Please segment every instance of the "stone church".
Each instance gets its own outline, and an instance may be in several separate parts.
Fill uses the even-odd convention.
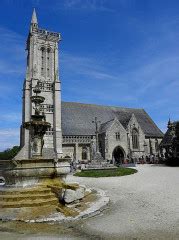
[[[21,132],[21,149],[19,153],[15,158],[20,159],[31,158],[31,138],[27,129],[23,128],[24,122],[30,121],[30,117],[34,110],[30,98],[34,94],[33,89],[39,81],[42,96],[45,97],[45,102],[41,107],[41,111],[45,113],[47,121],[51,123],[51,127],[47,132],[44,138],[44,144],[43,155],[45,158],[64,157],[70,157],[73,161],[82,162],[86,162],[91,161],[94,157],[95,151],[99,151],[104,159],[111,161],[118,164],[122,163],[126,158],[128,160],[148,157],[159,154],[159,145],[163,137],[163,134],[144,109],[138,109],[88,104],[73,102],[65,102],[61,101],[61,79],[59,78],[58,45],[62,35],[58,33],[39,28],[35,10],[34,9],[31,22],[29,34],[27,40],[27,68],[23,88],[23,108]]]

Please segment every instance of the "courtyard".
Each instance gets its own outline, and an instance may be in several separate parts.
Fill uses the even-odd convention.
[[[69,175],[66,180],[70,182],[74,181],[92,188],[99,188],[105,191],[110,198],[110,203],[106,210],[105,210],[100,214],[90,218],[67,224],[53,224],[46,226],[43,231],[39,229],[35,231],[35,227],[31,227],[27,224],[20,226],[16,223],[1,223],[1,236],[5,239],[35,239],[117,239],[173,239],[179,239],[179,187],[178,189],[179,176],[178,172],[179,168],[175,167],[167,167],[163,165],[139,165],[135,168],[139,171],[131,175],[121,177],[95,178],[82,178]]]

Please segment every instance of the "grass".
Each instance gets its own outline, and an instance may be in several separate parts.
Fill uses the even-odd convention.
[[[99,170],[101,169],[97,170],[87,170],[75,173],[74,176],[83,177],[92,177],[96,178],[101,177],[106,177],[123,176],[133,174],[137,172],[137,170],[136,169],[128,168],[118,167],[120,168],[114,169],[107,169]]]

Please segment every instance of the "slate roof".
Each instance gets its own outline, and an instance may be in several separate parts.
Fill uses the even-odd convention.
[[[161,147],[168,146],[172,144],[172,141],[173,135],[172,135],[170,130],[168,129],[163,138],[161,143],[160,144]]]
[[[106,122],[101,124],[100,127],[99,132],[102,133],[106,132],[107,130],[112,124],[114,120],[115,119],[112,119]]]
[[[179,121],[176,121],[172,123],[174,130],[174,131],[170,128],[167,129],[166,133],[165,133],[163,138],[160,144],[161,147],[170,146],[172,144],[173,138],[174,135],[178,133],[176,133],[177,124],[179,127]]]
[[[80,103],[72,102],[62,102],[62,135],[95,135],[95,127],[93,121],[96,116],[101,123],[105,123],[112,120],[116,117],[120,121],[122,125],[126,128],[127,125],[133,113],[144,132],[147,137],[163,137],[163,134],[159,128],[155,124],[149,116],[144,109],[138,109],[118,107],[89,104]]]

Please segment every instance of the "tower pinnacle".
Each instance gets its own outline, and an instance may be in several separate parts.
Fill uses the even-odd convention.
[[[34,8],[31,21],[31,24],[38,24],[37,19],[35,8]]]

